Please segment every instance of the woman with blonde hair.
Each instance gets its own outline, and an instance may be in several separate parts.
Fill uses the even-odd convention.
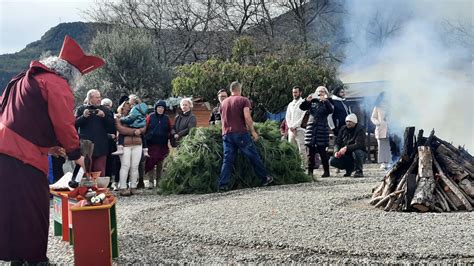
[[[196,116],[192,113],[193,103],[190,98],[183,98],[180,103],[180,107],[182,112],[176,116],[174,125],[172,131],[172,137],[175,143],[173,146],[176,147],[182,139],[184,137],[189,134],[190,128],[196,127],[197,123]]]
[[[142,134],[144,134],[146,129],[145,127],[137,129],[138,128],[130,128],[122,124],[120,117],[127,114],[131,109],[131,105],[127,102],[123,102],[117,110],[118,114],[115,119],[116,127],[119,135],[124,136],[123,153],[119,156],[121,164],[119,175],[119,187],[121,196],[129,196],[137,193],[137,187],[139,174],[138,169],[142,154]],[[130,173],[130,185],[127,187],[127,180]]]
[[[313,176],[313,171],[315,167],[315,154],[319,152],[321,159],[324,171],[321,177],[330,177],[329,168],[329,157],[326,150],[329,144],[329,133],[328,118],[329,114],[333,113],[333,107],[328,100],[328,92],[327,88],[323,86],[318,86],[314,94],[308,96],[300,105],[300,109],[305,111],[309,109],[310,115],[310,119],[306,128],[305,137],[305,144],[308,148],[308,175]]]

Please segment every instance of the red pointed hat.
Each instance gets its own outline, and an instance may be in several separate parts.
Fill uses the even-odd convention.
[[[77,42],[67,35],[66,35],[60,52],[59,57],[60,58],[67,61],[78,69],[83,75],[87,73],[104,65],[105,61],[102,58],[94,56],[86,55],[81,48],[77,43]]]

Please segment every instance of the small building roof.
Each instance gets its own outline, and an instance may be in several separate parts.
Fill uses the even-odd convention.
[[[354,98],[371,97],[375,97],[381,92],[386,90],[389,86],[389,82],[387,81],[371,81],[369,82],[344,83],[346,90],[345,89],[346,94],[346,98]]]

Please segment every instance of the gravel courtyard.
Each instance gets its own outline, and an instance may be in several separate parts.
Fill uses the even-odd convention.
[[[459,263],[474,264],[473,236],[474,214],[465,212],[453,213],[399,213],[376,210],[367,204],[371,190],[384,174],[374,165],[366,165],[365,178],[343,178],[341,173],[331,172],[332,177],[310,183],[233,191],[220,194],[159,196],[145,189],[140,195],[127,198],[119,198],[117,205],[119,244],[119,256],[114,262],[118,265],[124,264],[191,263],[207,264],[286,263]],[[73,251],[71,246],[52,235],[51,226],[48,250],[48,256],[52,263],[73,264]]]

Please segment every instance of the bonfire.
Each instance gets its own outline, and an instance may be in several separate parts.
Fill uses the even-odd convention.
[[[434,129],[428,137],[423,137],[423,130],[420,130],[416,138],[414,137],[415,127],[409,127],[405,129],[403,154],[393,167],[387,172],[382,181],[374,190],[370,203],[378,208],[382,208],[386,211],[416,211],[425,212],[429,211],[440,212],[446,212],[463,210],[471,211],[474,204],[474,192],[472,185],[474,174],[474,158],[462,147],[457,148],[451,144],[435,136]]]

